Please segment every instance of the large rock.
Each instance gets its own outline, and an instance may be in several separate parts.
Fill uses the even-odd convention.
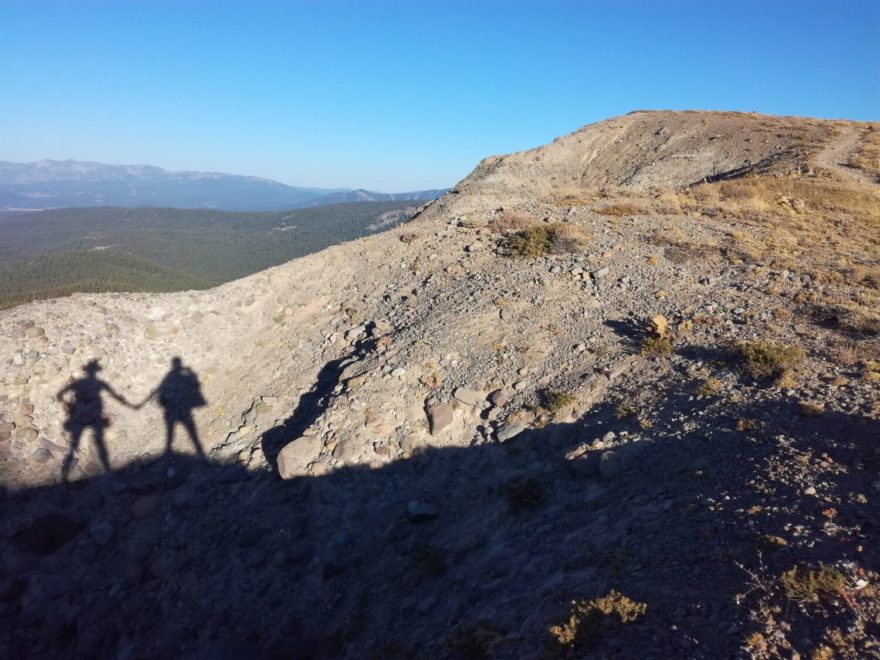
[[[502,388],[496,390],[490,394],[489,399],[493,406],[502,407],[508,403],[514,393],[509,388]]]
[[[504,424],[497,430],[497,438],[499,442],[505,442],[519,435],[525,430],[524,426],[513,424]]]
[[[469,406],[478,407],[484,402],[485,398],[483,394],[479,392],[465,388],[459,387],[454,390],[453,397],[459,401]]]
[[[307,475],[308,465],[316,460],[323,444],[321,436],[303,436],[288,444],[279,452],[277,463],[279,475],[285,480]]]
[[[453,420],[453,408],[451,404],[447,403],[431,405],[426,410],[429,423],[430,433],[435,435],[451,424]]]

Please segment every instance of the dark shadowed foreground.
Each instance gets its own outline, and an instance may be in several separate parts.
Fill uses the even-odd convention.
[[[232,658],[643,657],[729,657],[754,644],[761,624],[743,613],[763,609],[771,617],[784,610],[791,625],[786,644],[807,653],[830,626],[845,636],[860,626],[864,653],[876,653],[877,619],[858,591],[860,574],[847,574],[848,561],[877,566],[878,507],[852,495],[868,489],[876,462],[877,421],[834,414],[819,418],[798,417],[784,400],[771,407],[746,406],[731,411],[731,428],[695,429],[675,441],[624,443],[616,451],[620,467],[600,477],[587,461],[575,472],[563,457],[580,442],[623,425],[609,408],[601,407],[579,422],[527,432],[506,443],[427,451],[377,470],[350,466],[321,477],[281,481],[272,472],[249,473],[234,465],[173,454],[86,481],[7,494],[2,501],[3,577],[0,586],[0,654],[4,657]],[[547,628],[568,621],[571,600],[602,597],[613,590],[647,607],[644,615],[625,625],[612,616],[598,618],[566,648]],[[845,584],[814,602],[796,602],[787,596],[779,577],[800,562],[838,566]],[[821,456],[825,466],[820,497],[808,497],[790,487],[784,473],[801,455]],[[668,425],[683,408],[704,404],[673,394],[658,418]],[[764,429],[751,434],[735,431],[733,419],[755,419]]]

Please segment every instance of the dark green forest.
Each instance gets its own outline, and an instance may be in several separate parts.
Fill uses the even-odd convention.
[[[280,212],[233,212],[148,208],[80,208],[0,215],[0,309],[38,299],[68,295],[75,292],[134,291],[160,292],[211,287],[376,231],[389,228],[410,217],[413,202],[378,202],[335,205]]]

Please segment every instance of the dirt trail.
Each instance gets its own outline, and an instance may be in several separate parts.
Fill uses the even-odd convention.
[[[814,163],[819,166],[831,170],[843,178],[866,186],[878,186],[877,182],[860,170],[846,164],[851,156],[857,151],[867,132],[867,128],[855,127],[845,127],[843,135],[827,143],[823,151],[816,155]]]

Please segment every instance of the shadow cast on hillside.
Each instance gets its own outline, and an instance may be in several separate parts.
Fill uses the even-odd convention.
[[[598,407],[580,421],[526,432],[506,443],[459,448],[432,448],[377,468],[350,465],[324,476],[281,481],[271,472],[249,472],[238,466],[174,453],[71,486],[59,485],[6,494],[0,502],[0,531],[6,544],[0,586],[0,655],[7,657],[350,658],[539,657],[548,641],[547,625],[564,620],[572,598],[594,598],[614,589],[649,605],[646,616],[622,630],[609,626],[593,650],[603,657],[730,657],[742,641],[727,629],[737,617],[733,598],[743,587],[743,572],[734,564],[756,565],[756,533],[739,512],[760,504],[767,506],[761,529],[785,535],[787,525],[807,522],[822,504],[783,489],[769,496],[747,488],[762,457],[773,452],[777,419],[795,445],[825,448],[832,460],[844,465],[872,452],[878,422],[846,415],[792,419],[794,402],[782,401],[777,408],[744,405],[731,413],[731,427],[720,425],[710,434],[686,431],[663,446],[648,439],[619,446],[620,472],[611,478],[573,472],[564,459],[565,452],[610,430],[631,432],[609,406]],[[307,414],[297,409],[284,433],[305,427],[340,374],[336,363],[317,381]],[[832,560],[855,555],[854,532],[843,532],[810,548],[810,559]],[[837,513],[841,520],[876,526],[876,506],[856,504]],[[801,557],[794,543],[767,560],[770,570],[782,570]],[[657,425],[671,424],[684,407],[699,408],[700,402],[670,401]],[[766,428],[746,435],[731,428],[736,418],[763,420]],[[878,549],[867,543],[859,561],[877,564]]]
[[[319,418],[328,407],[333,393],[338,384],[345,368],[373,350],[376,342],[370,339],[359,342],[353,351],[343,357],[327,362],[319,372],[311,389],[301,396],[297,406],[291,415],[280,424],[263,435],[261,439],[261,447],[264,457],[273,470],[277,468],[278,454],[286,444],[299,437]]]

